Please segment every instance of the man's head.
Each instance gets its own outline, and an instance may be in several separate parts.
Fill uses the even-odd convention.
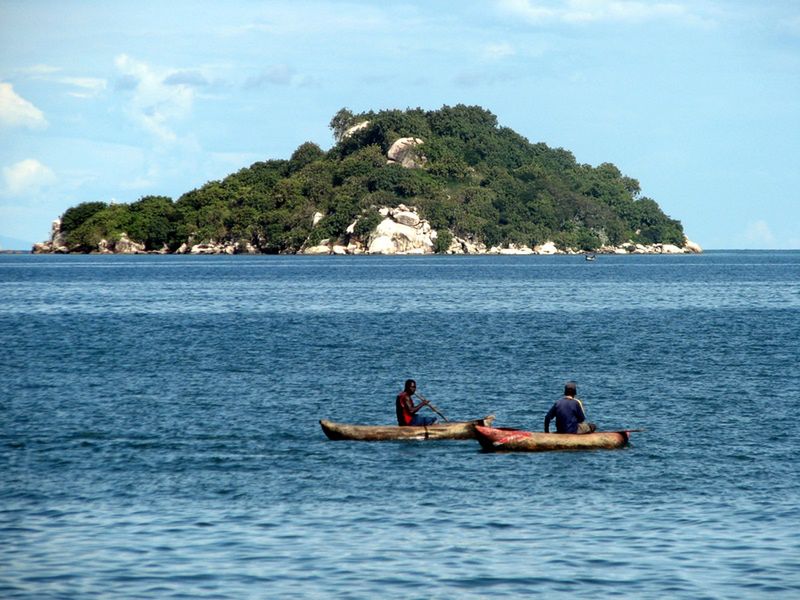
[[[577,392],[576,382],[572,381],[569,381],[565,384],[564,393],[565,396],[575,397]]]
[[[405,392],[410,393],[408,394],[413,395],[415,393],[416,389],[416,384],[415,380],[411,379],[407,379],[405,383]]]

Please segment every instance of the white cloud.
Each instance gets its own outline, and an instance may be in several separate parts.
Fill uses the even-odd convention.
[[[0,125],[8,127],[27,127],[33,129],[43,129],[49,124],[40,110],[30,102],[19,96],[14,90],[12,85],[8,83],[0,83]]]
[[[249,78],[244,85],[248,88],[259,88],[268,85],[291,85],[296,78],[295,72],[293,68],[287,65],[274,65],[267,68],[260,74]]]
[[[60,71],[61,69],[54,66],[43,64],[38,64],[30,67],[21,68],[16,70],[21,74],[34,77],[43,77],[48,76]]]
[[[10,166],[3,168],[3,175],[5,182],[5,192],[10,195],[17,196],[36,193],[42,188],[52,184],[56,181],[56,176],[52,170],[35,159],[25,159]]]
[[[79,98],[89,98],[97,96],[107,88],[107,84],[106,80],[98,78],[78,77],[64,77],[57,80],[61,83],[77,88],[77,90],[69,92],[69,95]]]
[[[245,89],[258,89],[273,86],[298,87],[311,87],[317,85],[318,82],[312,77],[297,73],[293,67],[283,64],[269,66],[256,75],[247,78],[244,84]]]
[[[183,85],[197,87],[204,87],[209,85],[209,82],[202,72],[195,70],[188,70],[186,71],[177,71],[169,75],[164,79],[164,83],[168,85]]]
[[[698,20],[684,4],[668,2],[648,2],[632,0],[553,0],[546,1],[526,0],[498,0],[497,5],[505,12],[535,24],[542,24],[550,22],[560,22],[573,24],[599,22],[619,22],[640,23],[646,21],[668,19],[693,21]]]
[[[767,222],[763,220],[759,220],[749,224],[745,234],[747,241],[757,246],[774,247],[775,243],[775,238]]]
[[[515,49],[508,43],[495,43],[484,46],[483,53],[484,58],[490,60],[499,60],[516,54]]]
[[[35,80],[39,80],[56,83],[72,87],[77,89],[66,93],[71,96],[79,98],[91,98],[97,96],[107,88],[107,80],[99,78],[67,76],[57,75],[63,72],[62,68],[44,64],[38,64],[33,66],[15,70],[20,74]]]
[[[269,86],[281,86],[304,87],[313,84],[313,80],[307,76],[297,73],[293,67],[283,64],[268,67],[258,74],[250,77],[246,80],[244,86],[249,89],[263,88]]]
[[[175,142],[178,138],[172,127],[174,122],[188,116],[192,109],[195,93],[192,87],[187,85],[173,85],[169,83],[171,75],[181,72],[175,69],[159,69],[125,55],[120,55],[114,61],[126,84],[125,89],[131,90],[132,94],[126,110],[129,116],[146,130],[163,142]]]

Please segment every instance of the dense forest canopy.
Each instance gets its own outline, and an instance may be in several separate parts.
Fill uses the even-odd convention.
[[[116,240],[124,233],[150,250],[211,241],[247,244],[265,253],[292,253],[326,239],[343,239],[349,236],[367,237],[380,220],[378,208],[403,204],[415,207],[439,234],[436,250],[444,252],[453,236],[493,245],[522,244],[532,246],[553,240],[559,247],[589,250],[625,242],[684,244],[685,238],[680,222],[665,215],[654,200],[641,196],[639,183],[608,162],[595,167],[578,163],[569,151],[534,142],[499,124],[495,115],[481,107],[460,105],[429,111],[421,109],[371,111],[356,115],[344,107],[329,123],[337,143],[327,152],[309,141],[299,146],[288,160],[270,160],[256,163],[219,181],[212,181],[173,200],[163,196],[147,196],[130,204],[82,203],[64,212],[61,230],[71,251],[96,251],[101,240]],[[396,140],[408,137],[423,140],[416,150],[419,159],[412,169],[387,160],[387,152]],[[348,233],[346,228],[356,221],[355,231]],[[314,214],[323,215],[315,225]]]

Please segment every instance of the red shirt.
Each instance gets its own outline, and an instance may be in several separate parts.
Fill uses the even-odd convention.
[[[404,391],[397,395],[396,402],[396,411],[398,423],[401,426],[406,426],[411,424],[412,418],[412,414],[411,410],[413,406],[413,399]]]

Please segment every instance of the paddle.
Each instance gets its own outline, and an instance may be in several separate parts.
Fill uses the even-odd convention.
[[[425,402],[427,402],[427,406],[437,414],[445,421],[450,421],[444,415],[419,392],[416,392],[415,395]]]

